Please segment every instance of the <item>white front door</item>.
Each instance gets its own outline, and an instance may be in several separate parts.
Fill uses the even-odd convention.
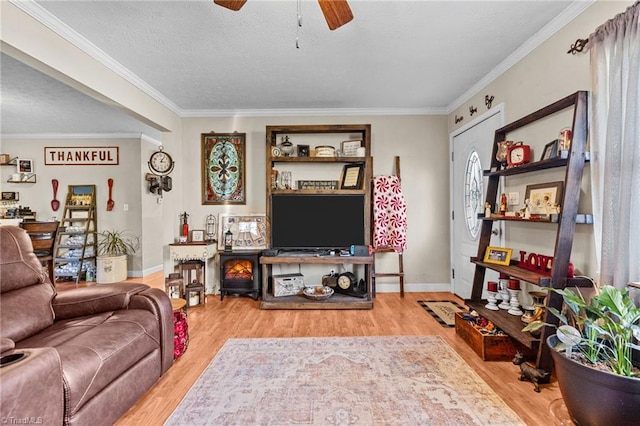
[[[495,130],[502,127],[504,119],[502,104],[495,107],[467,125],[450,134],[452,158],[451,199],[450,203],[452,211],[451,232],[452,289],[454,293],[464,299],[470,298],[475,267],[469,259],[477,254],[481,220],[476,218],[478,213],[483,213],[487,183],[487,179],[482,176],[482,170],[489,170]],[[494,222],[494,237],[496,241],[491,244],[500,246],[501,222]],[[487,271],[486,280],[498,280],[495,272]]]

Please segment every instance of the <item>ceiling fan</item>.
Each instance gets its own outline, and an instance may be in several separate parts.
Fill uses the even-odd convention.
[[[319,4],[330,30],[334,30],[349,22],[353,19],[353,15],[349,6],[347,0],[318,0]],[[246,2],[248,0],[214,0],[214,3],[218,5],[234,11],[240,10]]]

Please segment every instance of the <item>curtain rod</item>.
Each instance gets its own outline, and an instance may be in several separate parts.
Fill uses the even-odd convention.
[[[589,40],[593,35],[598,33],[598,31],[608,23],[612,21],[618,17],[624,15],[628,13],[633,13],[632,10],[637,7],[640,7],[640,1],[636,1],[635,3],[627,8],[625,12],[620,13],[613,18],[608,20],[597,28],[596,29],[593,34],[591,34],[589,38],[585,39],[578,38],[575,43],[572,44],[566,54],[574,54],[582,52],[585,48],[589,41]]]

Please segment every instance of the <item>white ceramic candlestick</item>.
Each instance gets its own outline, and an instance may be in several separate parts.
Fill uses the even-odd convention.
[[[497,292],[495,292],[487,291],[488,295],[487,300],[488,302],[485,306],[486,309],[492,310],[496,311],[500,309],[498,307],[496,304],[497,301],[496,296]]]
[[[509,292],[511,296],[510,303],[510,307],[508,311],[509,314],[519,316],[523,315],[523,311],[519,309],[519,305],[518,294],[521,290],[508,289],[508,293]]]
[[[505,309],[507,310],[511,308],[510,302],[509,301],[510,299],[509,294],[509,290],[505,288],[503,288],[502,290],[501,288],[502,302],[497,306],[501,309]]]

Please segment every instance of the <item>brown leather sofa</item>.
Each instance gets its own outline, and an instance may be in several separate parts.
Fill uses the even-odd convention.
[[[123,414],[169,369],[173,362],[173,318],[170,300],[163,291],[140,284],[122,283],[79,288],[57,292],[33,251],[30,239],[22,228],[11,226],[0,226],[0,417],[3,423],[32,423],[58,425],[111,425]]]

